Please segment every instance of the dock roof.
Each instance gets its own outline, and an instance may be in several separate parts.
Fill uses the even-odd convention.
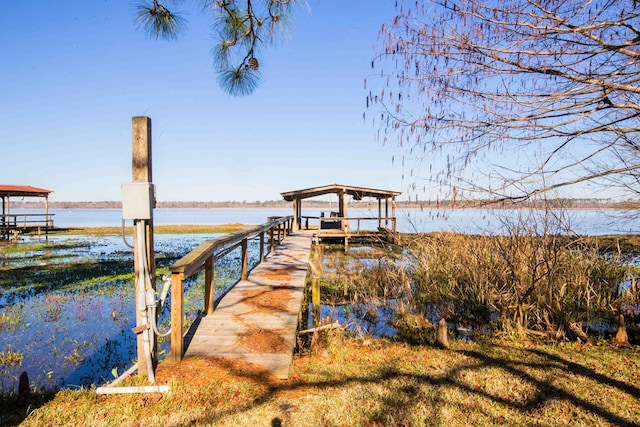
[[[338,194],[345,193],[353,196],[354,200],[360,200],[365,197],[369,197],[379,199],[384,199],[397,196],[401,194],[401,192],[369,188],[336,184],[331,184],[323,186],[281,193],[282,197],[287,201],[292,201],[296,199],[304,199],[323,195],[336,193]]]
[[[53,191],[48,189],[39,188],[31,186],[15,185],[0,184],[0,197],[46,197]]]

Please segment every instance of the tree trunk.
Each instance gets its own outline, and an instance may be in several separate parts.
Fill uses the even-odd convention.
[[[446,320],[443,317],[438,323],[437,331],[436,336],[436,344],[442,348],[449,349],[450,347],[448,340],[448,328]]]
[[[615,336],[613,340],[614,344],[621,346],[630,346],[628,339],[625,322],[623,314],[617,314],[616,319],[618,324],[618,328]]]
[[[22,373],[19,378],[19,384],[18,393],[20,398],[29,398],[31,394],[29,378],[27,372],[22,372]]]

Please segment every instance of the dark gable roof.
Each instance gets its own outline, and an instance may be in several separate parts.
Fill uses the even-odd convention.
[[[296,199],[304,199],[329,194],[335,194],[346,193],[353,196],[354,200],[360,200],[365,197],[369,197],[379,199],[383,199],[400,195],[401,192],[360,187],[335,184],[281,193],[282,197],[287,201],[292,201]]]
[[[10,185],[0,184],[0,197],[46,197],[53,191],[45,189],[30,186]]]

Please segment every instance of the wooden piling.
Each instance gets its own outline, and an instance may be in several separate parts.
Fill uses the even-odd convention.
[[[151,121],[150,117],[138,116],[132,118],[132,182],[152,183]],[[155,291],[155,262],[153,232],[153,215],[151,210],[150,219],[139,219],[134,222],[143,221],[145,226],[146,254],[152,287]],[[139,366],[138,372],[144,375],[147,371],[146,356],[144,350],[144,343],[142,334],[137,334],[137,354]],[[134,237],[134,269],[136,273],[135,295],[136,299],[140,289],[145,290],[145,283],[138,283],[138,273],[143,267],[139,263],[137,255],[140,247],[136,233]],[[152,342],[152,361],[154,368],[157,363],[157,342]],[[136,316],[137,326],[142,324],[142,313],[136,307]]]

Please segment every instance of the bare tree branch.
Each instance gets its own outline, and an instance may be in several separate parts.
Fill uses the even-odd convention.
[[[499,3],[481,0],[433,0],[397,4],[398,15],[381,29],[377,55],[372,65],[376,73],[366,81],[379,84],[367,97],[367,108],[374,111],[382,142],[393,137],[412,152],[422,152],[423,163],[430,163],[431,178],[427,179],[456,194],[490,192],[497,199],[526,199],[546,191],[573,187],[586,182],[609,185],[615,180],[624,191],[621,195],[636,195],[640,154],[637,143],[640,129],[640,8],[634,1],[597,0],[514,0]]]

